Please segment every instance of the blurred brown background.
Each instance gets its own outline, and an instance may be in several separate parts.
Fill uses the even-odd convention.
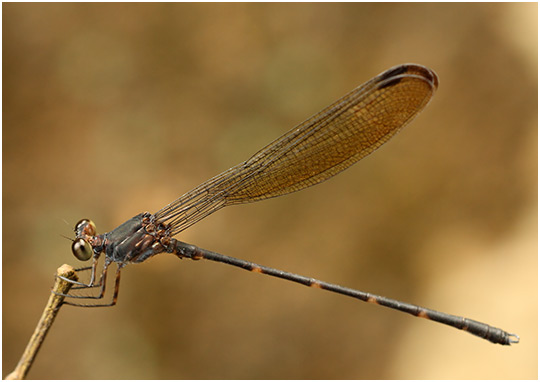
[[[436,70],[441,86],[430,106],[402,133],[371,156],[329,182],[290,196],[220,211],[181,234],[180,239],[222,253],[479,320],[520,334],[522,343],[509,347],[494,345],[457,330],[333,294],[207,262],[181,261],[167,254],[124,270],[118,306],[105,309],[63,308],[28,377],[37,379],[344,378],[483,378],[537,379],[537,4],[355,4],[3,4],[3,376],[14,368],[47,300],[55,269],[63,263],[81,266],[69,251],[73,225],[81,218],[93,218],[102,234],[142,211],[154,212],[192,187],[247,158],[264,145],[358,85],[394,65],[413,61]]]

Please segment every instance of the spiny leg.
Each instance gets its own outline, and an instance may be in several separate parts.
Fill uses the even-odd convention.
[[[86,271],[91,269],[91,274],[89,282],[87,283],[82,282],[69,279],[62,276],[56,276],[65,281],[75,285],[77,285],[71,288],[72,290],[93,288],[96,287],[100,287],[103,280],[104,279],[100,279],[100,283],[94,284],[95,280],[96,271],[98,263],[98,257],[94,257],[92,263],[93,265],[74,269],[77,273]]]
[[[100,287],[100,291],[98,295],[94,296],[82,296],[70,294],[62,295],[65,297],[80,299],[99,300],[103,298],[105,294],[106,290],[107,271],[112,262],[112,261],[106,259],[100,279],[97,284],[83,284],[78,289],[88,289],[98,287]],[[64,304],[75,306],[110,306],[110,304],[97,305],[93,304],[79,304],[68,301],[65,301]],[[117,269],[116,275],[117,279],[119,278],[119,272],[123,265],[119,265]],[[115,289],[117,289],[119,281],[117,280]],[[94,278],[94,268],[91,277]],[[117,291],[114,292],[117,294]],[[90,281],[93,282],[93,280]]]
[[[118,297],[119,289],[120,282],[121,270],[125,265],[125,263],[121,263],[123,264],[118,264],[118,265],[115,276],[115,286],[111,302],[104,304],[82,304],[68,303],[68,304],[73,306],[88,307],[108,307],[116,305]],[[101,297],[99,298],[102,298],[105,290],[105,282],[102,289]]]

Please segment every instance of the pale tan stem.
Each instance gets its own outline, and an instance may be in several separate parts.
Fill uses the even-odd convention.
[[[20,380],[25,378],[49,330],[53,323],[55,318],[58,313],[64,299],[60,294],[66,294],[73,284],[58,277],[57,277],[51,293],[50,297],[41,317],[19,362],[15,369],[4,379],[13,380]],[[74,268],[69,265],[65,264],[57,269],[57,276],[62,276],[73,281],[79,281]]]

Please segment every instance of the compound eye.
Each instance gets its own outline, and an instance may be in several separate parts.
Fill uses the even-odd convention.
[[[96,232],[96,227],[93,221],[92,221],[88,219],[81,219],[75,226],[75,231],[77,235],[85,234],[91,236],[95,236]]]
[[[92,257],[93,251],[91,246],[88,242],[83,239],[78,239],[74,240],[72,244],[72,251],[75,257],[80,260],[82,261],[86,261],[90,259]]]

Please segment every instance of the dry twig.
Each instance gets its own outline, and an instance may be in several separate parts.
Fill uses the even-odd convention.
[[[57,277],[48,302],[29,342],[16,368],[5,379],[18,380],[25,378],[49,330],[53,323],[55,318],[58,313],[64,299],[64,297],[57,294],[66,294],[73,284]],[[57,269],[57,275],[62,276],[74,281],[78,280],[75,270],[69,265],[65,264]]]

